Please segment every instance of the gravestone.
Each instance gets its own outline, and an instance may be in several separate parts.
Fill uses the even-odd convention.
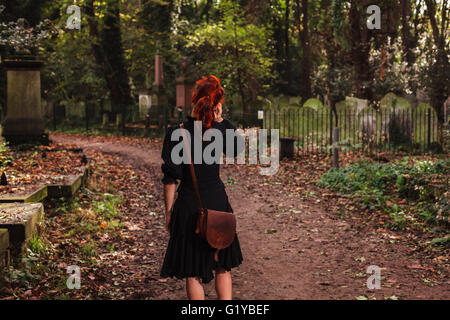
[[[139,120],[145,120],[147,115],[149,114],[152,103],[151,96],[146,93],[147,92],[143,92],[139,94]]]
[[[381,120],[381,127],[383,136],[388,138],[388,141],[394,145],[410,145],[413,135],[411,105],[405,98],[399,97],[392,93],[388,93],[380,102],[380,109],[382,117]]]
[[[5,68],[7,76],[7,114],[3,123],[3,135],[8,142],[12,144],[35,143],[48,143],[48,134],[45,133],[45,123],[42,115],[41,102],[41,94],[40,71],[43,63],[32,57],[26,57],[27,58],[8,59],[3,62],[3,67]]]
[[[0,229],[7,229],[9,234],[9,239],[12,258],[18,258],[21,252],[23,253],[30,239],[34,235],[38,235],[41,230],[42,230],[44,218],[44,208],[42,203],[7,203],[3,204],[0,204]]]
[[[109,122],[109,118],[108,113],[104,112],[106,113],[103,113],[102,118],[102,125],[103,127],[107,126],[107,125]]]
[[[0,274],[2,273],[2,269],[9,266],[9,233],[7,229],[1,229],[0,227]]]
[[[366,147],[366,145],[371,147],[377,143],[377,112],[373,108],[369,106],[359,111],[358,117],[359,119],[359,127],[358,134],[360,139]]]

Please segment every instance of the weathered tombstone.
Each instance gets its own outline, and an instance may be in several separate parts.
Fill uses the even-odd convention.
[[[121,113],[117,113],[119,114],[116,114],[116,127],[120,127],[122,123],[122,118],[123,118]]]
[[[344,100],[340,101],[335,104],[336,110],[338,113],[343,112],[352,113],[356,113],[357,105],[357,104],[355,101],[351,100]]]
[[[289,97],[289,106],[301,107],[302,97]]]
[[[165,90],[163,79],[163,64],[162,57],[157,53],[155,57],[155,81],[151,89],[151,96],[152,106],[157,110],[158,116],[158,120],[162,117],[163,121],[159,120],[159,122],[161,127],[163,124],[165,128],[167,127],[168,115],[168,99]]]
[[[327,127],[329,128],[329,120],[330,110],[328,106],[323,104],[319,99],[313,98],[309,98],[303,105],[299,119],[302,116],[302,130],[306,135],[306,149],[310,148],[312,150],[320,150],[329,143],[328,137],[331,137],[332,133]],[[295,124],[294,131],[296,130],[300,132],[298,124]]]
[[[441,153],[442,147],[437,140],[438,133],[437,130],[437,114],[435,110],[428,103],[422,103],[417,106],[415,110],[414,133],[414,141],[418,148],[421,144],[425,148],[431,148],[434,152]]]
[[[359,119],[359,136],[360,140],[364,145],[369,147],[369,149],[376,144],[377,140],[377,112],[370,107],[366,108],[361,110],[358,115]]]
[[[109,118],[108,113],[104,112],[102,116],[102,126],[105,127],[109,122]]]
[[[25,252],[26,247],[31,237],[35,235],[39,235],[41,229],[43,225],[44,213],[44,207],[42,203],[2,203],[0,206],[0,229],[7,229],[9,234],[9,247],[11,254],[11,258],[20,261],[19,258],[21,253]]]
[[[1,274],[3,270],[2,269],[9,266],[9,233],[7,229],[1,229],[0,227],[0,274]]]
[[[10,59],[4,60],[3,65],[6,70],[7,76],[7,114],[3,124],[3,135],[7,141],[12,144],[33,143],[48,143],[48,134],[45,133],[45,123],[42,115],[41,102],[41,94],[40,71],[43,63],[30,56],[15,59]]]
[[[390,140],[394,145],[410,145],[412,138],[412,123],[409,111],[408,109],[399,107],[393,107],[390,114],[389,130],[389,134]]]
[[[427,90],[424,88],[419,88],[416,92],[416,96],[417,102],[418,104],[429,103],[430,103],[430,99],[428,95]]]
[[[149,114],[152,103],[151,96],[149,95],[145,92],[139,94],[139,120],[145,120],[146,116]]]
[[[412,121],[411,106],[405,98],[398,97],[392,93],[388,93],[380,102],[380,110],[382,117],[381,125],[383,136],[387,137],[389,142],[395,146],[402,145],[410,145],[412,138]]]
[[[85,118],[86,116],[86,107],[85,102],[79,101],[80,102],[74,101],[67,101],[66,104],[66,114],[69,120],[73,120],[75,119],[79,120]]]
[[[309,98],[303,105],[304,108],[308,107],[313,109],[316,111],[318,111],[324,108],[324,106],[320,100],[315,98]]]
[[[346,96],[346,100],[345,101],[347,105],[347,108],[349,108],[356,112],[356,115],[359,115],[360,112],[366,108],[367,108],[368,104],[368,100],[364,99],[360,99],[355,97],[350,97]]]

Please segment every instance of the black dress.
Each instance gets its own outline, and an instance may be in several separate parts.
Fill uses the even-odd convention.
[[[195,232],[198,212],[198,207],[188,164],[175,165],[172,161],[171,156],[172,148],[180,142],[171,140],[172,132],[181,126],[178,125],[168,128],[163,144],[162,157],[164,161],[162,168],[164,175],[163,184],[172,184],[182,180],[177,189],[178,195],[173,207],[170,225],[170,237],[160,275],[164,278],[169,277],[175,277],[180,279],[188,277],[199,277],[203,283],[209,283],[213,278],[213,270],[222,268],[228,271],[242,263],[243,259],[237,234],[231,245],[227,248],[220,250],[218,262],[214,261],[214,253],[216,249],[212,248],[206,241],[201,239]],[[219,176],[219,164],[194,164],[200,194],[203,205],[209,209],[229,212],[233,212],[226,193],[224,185]],[[230,121],[225,119],[220,123],[216,123],[214,127],[222,132],[224,147],[226,144],[225,129],[236,129]],[[184,126],[193,136],[194,126],[194,118],[188,116],[188,120],[184,122]],[[233,155],[243,151],[237,149],[238,143],[235,137]],[[193,159],[194,142],[191,138],[191,158]],[[203,150],[210,142],[203,141]]]

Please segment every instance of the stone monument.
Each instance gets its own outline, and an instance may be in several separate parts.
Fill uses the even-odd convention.
[[[152,108],[155,108],[157,110],[158,118],[158,122],[160,127],[164,126],[165,130],[168,125],[168,99],[165,91],[163,71],[163,61],[161,57],[158,52],[155,56],[155,80],[151,90],[151,98]]]
[[[48,144],[48,134],[45,133],[45,125],[41,108],[41,94],[40,71],[43,63],[30,56],[24,57],[13,57],[2,62],[4,68],[5,68],[7,76],[7,111],[5,119],[3,123],[3,135],[8,142],[12,144],[37,143]]]
[[[194,89],[195,85],[195,80],[188,76],[188,63],[186,59],[184,59],[181,66],[182,68],[182,75],[176,79],[176,103],[177,111],[181,113],[181,115],[186,115],[191,113],[192,105],[192,93]]]

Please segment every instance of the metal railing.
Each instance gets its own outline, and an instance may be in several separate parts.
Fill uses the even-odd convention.
[[[310,108],[297,108],[299,109],[272,110],[266,110],[264,116],[263,127],[267,129],[280,129],[280,137],[291,138],[295,139],[298,153],[312,153],[329,152],[333,142],[333,129],[335,125],[339,130],[339,136],[338,145],[344,148],[361,150],[369,153],[387,151],[426,152],[432,148],[433,144],[438,143],[438,122],[436,114],[431,108],[415,110],[398,108],[376,110],[371,108],[367,108],[359,112],[346,110],[341,110],[336,113],[326,108],[317,110]]]
[[[224,116],[232,120],[236,126],[245,127],[256,125],[268,129],[279,129],[281,138],[294,138],[298,153],[314,153],[329,152],[333,143],[333,128],[337,126],[339,130],[339,138],[338,145],[344,148],[361,150],[365,152],[400,151],[423,153],[432,149],[433,145],[438,143],[438,122],[436,114],[432,108],[422,108],[415,110],[403,108],[378,109],[366,108],[359,112],[355,110],[341,110],[336,113],[327,108],[314,109],[306,107],[300,108],[287,108],[279,110],[265,110],[263,120],[257,120],[257,113],[232,112],[226,107],[224,111]],[[187,116],[174,108],[158,107],[151,108],[147,117],[137,116],[139,111],[138,106],[128,106],[122,113],[118,124],[113,118],[106,122],[102,115],[106,113],[99,106],[87,104],[81,113],[68,112],[67,107],[55,105],[47,116],[47,127],[52,130],[67,130],[73,129],[89,131],[96,130],[100,131],[115,132],[125,135],[163,135],[168,125],[178,123]]]

